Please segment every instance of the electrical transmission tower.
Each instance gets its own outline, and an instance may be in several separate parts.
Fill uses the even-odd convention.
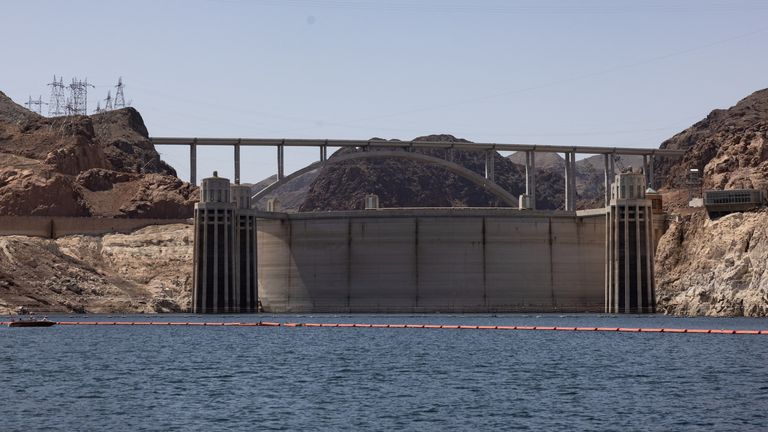
[[[116,93],[114,101],[114,108],[116,109],[125,108],[126,106],[123,89],[124,89],[124,85],[122,82],[122,77],[119,77],[118,83],[115,87],[117,88]]]
[[[42,115],[42,107],[43,105],[47,105],[47,103],[42,102],[42,96],[39,96],[37,100],[33,100],[30,94],[29,99],[29,101],[25,103],[29,110],[36,113],[40,115]]]
[[[55,75],[54,75],[52,83],[46,84],[51,87],[51,93],[48,105],[48,116],[62,116],[66,114],[65,110],[66,106],[65,91],[65,87],[61,76],[57,82]]]
[[[108,96],[104,99],[105,103],[104,111],[109,111],[114,109],[113,106],[113,99],[111,95],[111,91],[108,91]]]
[[[87,115],[87,95],[88,87],[96,87],[88,83],[87,78],[83,81],[80,81],[73,78],[72,82],[69,86],[70,94],[67,105],[67,111],[68,115]]]

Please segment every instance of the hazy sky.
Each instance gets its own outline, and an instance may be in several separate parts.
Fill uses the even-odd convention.
[[[762,0],[554,1],[354,1],[350,0],[88,1],[19,1],[2,2],[0,89],[21,104],[31,95],[48,99],[52,75],[86,78],[97,86],[88,93],[91,110],[122,75],[126,94],[143,116],[151,136],[175,136],[349,138],[364,139],[375,137],[408,139],[431,133],[448,133],[474,141],[607,146],[653,146],[705,116],[713,108],[727,108],[754,91],[768,86],[768,2]],[[242,181],[257,181],[275,172],[274,149],[243,149]],[[232,176],[232,149],[199,148],[198,179],[215,169]],[[186,148],[159,147],[162,157],[188,178],[188,158]],[[287,149],[287,172],[295,170],[317,158],[316,150]]]

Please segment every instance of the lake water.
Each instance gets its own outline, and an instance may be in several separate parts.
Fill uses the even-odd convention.
[[[57,326],[45,329],[0,328],[0,388],[4,397],[0,409],[0,431],[148,430],[403,430],[426,431],[461,430],[740,430],[768,430],[768,335],[745,335],[339,328],[98,326]],[[767,319],[679,318],[657,316],[545,315],[300,315],[201,316],[181,315],[142,316],[51,316],[52,320],[167,321],[263,321],[573,326],[768,329]]]

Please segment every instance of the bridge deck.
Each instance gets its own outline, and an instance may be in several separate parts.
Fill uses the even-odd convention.
[[[361,140],[315,139],[252,138],[211,138],[189,137],[149,137],[154,145],[188,145],[211,146],[267,146],[306,147],[361,147],[365,148],[382,147],[457,149],[479,151],[489,150],[504,151],[526,151],[560,153],[569,152],[587,154],[648,155],[671,157],[677,157],[684,154],[684,150],[675,150],[652,148],[611,147],[550,145],[501,143],[473,143],[438,141],[407,141]]]

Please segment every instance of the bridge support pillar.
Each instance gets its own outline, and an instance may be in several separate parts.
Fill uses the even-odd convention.
[[[234,145],[234,184],[240,184],[240,143]]]
[[[576,183],[575,178],[576,174],[575,159],[575,152],[565,152],[565,211],[575,211],[576,207]]]
[[[190,143],[190,184],[197,186],[196,185],[196,141],[195,139],[191,145]]]
[[[277,180],[281,180],[284,176],[284,146],[282,145],[278,145],[277,148]]]
[[[609,154],[603,154],[604,162],[604,204],[607,208],[610,204],[610,194],[611,182],[610,161],[609,159],[611,158]]]
[[[646,184],[646,185],[650,185],[649,176],[649,164],[648,155],[643,155],[643,164],[642,173],[643,173]]]
[[[320,145],[320,160],[321,162],[325,162],[327,159],[327,147],[326,145],[322,145],[321,147]]]
[[[536,209],[536,186],[535,163],[535,151],[526,151],[526,193],[529,197],[530,201],[531,209]]]
[[[648,186],[654,189],[656,189],[655,182],[654,170],[655,160],[655,155],[651,154],[649,157],[648,172]]]
[[[494,181],[494,160],[495,150],[486,150],[485,155],[485,178],[489,180]]]

